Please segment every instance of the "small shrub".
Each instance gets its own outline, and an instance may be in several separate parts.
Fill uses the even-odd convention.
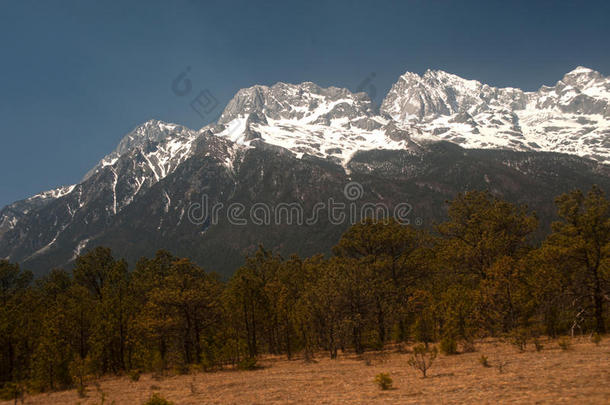
[[[373,365],[373,361],[371,356],[363,355],[361,358],[366,366],[371,366]]]
[[[238,365],[238,369],[243,370],[255,370],[259,368],[259,366],[255,357],[250,357],[243,359]]]
[[[496,366],[500,374],[504,372],[507,365],[508,365],[508,361],[504,360],[499,360]]]
[[[591,336],[591,340],[594,344],[599,345],[601,342],[602,338],[600,334],[599,333],[595,333]]]
[[[154,384],[150,386],[150,390],[157,391],[155,390],[160,390],[161,387],[157,385],[154,385]]]
[[[78,357],[69,364],[69,370],[72,380],[76,386],[77,392],[80,398],[84,398],[87,396],[86,387],[86,382],[88,378],[87,372],[88,372],[90,360],[87,358],[83,359],[83,358]]]
[[[383,390],[387,390],[391,388],[393,383],[393,381],[389,373],[380,373],[375,377],[374,382]]]
[[[512,335],[511,342],[513,345],[517,347],[520,352],[521,352],[525,351],[527,344],[528,336],[529,338],[527,331],[523,329],[519,329],[515,331],[514,331]]]
[[[408,364],[412,367],[420,371],[421,371],[423,378],[426,378],[427,372],[432,365],[433,362],[437,356],[438,352],[435,346],[431,350],[424,345],[418,345],[413,348],[413,352],[412,356],[408,360]]]
[[[131,381],[135,382],[139,381],[141,375],[141,371],[137,369],[135,369],[130,371],[129,371],[128,375]]]
[[[491,367],[490,363],[489,365],[488,357],[484,355],[481,355],[479,359],[479,363],[484,367]]]
[[[539,339],[534,339],[533,341],[536,351],[540,352],[541,351],[542,351],[544,347],[542,343],[541,343]]]
[[[174,403],[167,400],[157,393],[154,393],[150,399],[143,404],[144,405],[174,405]]]
[[[440,345],[440,351],[445,355],[452,355],[457,354],[457,343],[455,339],[451,337],[446,337],[441,340]]]
[[[85,385],[78,384],[76,388],[79,398],[86,398],[87,396],[87,390]]]
[[[560,350],[566,351],[570,349],[571,347],[571,342],[570,338],[566,337],[563,337],[558,340],[558,346],[562,349]]]

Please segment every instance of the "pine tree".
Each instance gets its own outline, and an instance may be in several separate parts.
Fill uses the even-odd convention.
[[[544,244],[542,255],[559,268],[564,281],[564,286],[576,300],[577,304],[576,313],[584,312],[593,317],[597,334],[606,332],[605,317],[605,309],[610,298],[610,203],[600,188],[595,185],[586,196],[579,190],[562,195],[556,199],[557,210],[560,220],[552,224],[553,231]]]

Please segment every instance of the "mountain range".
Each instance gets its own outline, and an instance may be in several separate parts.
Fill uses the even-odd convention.
[[[261,243],[287,254],[294,252],[304,255],[328,251],[349,224],[335,225],[326,216],[311,224],[236,225],[222,219],[216,223],[192,221],[191,208],[205,199],[225,207],[236,202],[243,205],[297,203],[308,213],[320,201],[354,202],[344,194],[345,185],[356,182],[362,189],[357,204],[382,203],[390,207],[408,202],[412,222],[419,226],[431,226],[445,217],[446,200],[465,190],[487,189],[513,202],[527,204],[537,212],[545,230],[553,217],[553,198],[560,193],[597,184],[605,190],[610,190],[610,79],[593,70],[578,66],[553,86],[542,86],[538,91],[528,92],[513,88],[497,88],[441,71],[426,71],[423,75],[404,73],[392,87],[378,109],[366,94],[335,87],[323,88],[313,83],[258,85],[238,91],[217,121],[198,130],[153,119],[135,128],[77,184],[47,191],[6,206],[0,212],[0,258],[18,262],[40,274],[55,266],[69,266],[77,255],[96,245],[106,245],[132,262],[163,247],[228,276],[243,260],[244,255]]]

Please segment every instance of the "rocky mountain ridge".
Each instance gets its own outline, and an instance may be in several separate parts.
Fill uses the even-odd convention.
[[[296,85],[278,83],[272,86],[256,86],[240,90],[228,104],[217,122],[196,130],[151,119],[126,135],[115,149],[88,172],[79,184],[48,191],[0,209],[0,256],[36,267],[66,264],[86,248],[102,242],[113,245],[112,232],[119,241],[140,223],[150,235],[135,234],[149,245],[129,241],[121,247],[127,256],[142,253],[168,238],[183,239],[192,249],[207,236],[185,217],[191,203],[207,190],[219,201],[251,201],[277,196],[275,202],[299,200],[305,204],[326,196],[315,190],[318,186],[332,194],[338,191],[315,184],[325,178],[342,191],[341,184],[355,177],[376,178],[386,191],[375,195],[389,201],[418,198],[435,206],[421,209],[434,216],[442,215],[440,195],[446,198],[473,185],[466,175],[482,179],[478,186],[493,189],[501,194],[515,193],[518,188],[546,188],[550,198],[570,187],[596,183],[608,186],[610,146],[610,80],[587,68],[576,68],[555,85],[532,93],[510,88],[496,88],[440,71],[428,71],[422,75],[406,72],[392,88],[377,113],[367,95],[335,87],[323,88],[309,82]],[[272,163],[276,163],[292,180],[264,182],[267,175],[275,176]],[[234,252],[242,254],[256,233],[253,229],[247,244],[234,246]],[[453,148],[434,146],[440,140],[462,146]],[[301,179],[303,172],[314,173],[321,179]],[[314,246],[322,251],[331,240],[324,239]],[[223,228],[218,237],[230,237],[234,234]],[[207,247],[231,243],[218,240]],[[406,196],[396,183],[411,191]],[[297,186],[310,194],[294,193]],[[450,157],[447,162],[438,159],[438,154]],[[147,211],[146,221],[138,216]],[[139,246],[129,251],[130,242]],[[501,160],[490,162],[489,155]],[[548,151],[572,154],[560,155]]]

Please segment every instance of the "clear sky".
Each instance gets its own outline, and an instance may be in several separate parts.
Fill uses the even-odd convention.
[[[0,0],[0,206],[56,186],[75,183],[101,158],[115,147],[124,134],[151,117],[198,129],[217,116],[236,90],[256,84],[312,81],[323,86],[335,85],[356,90],[365,79],[373,77],[375,102],[379,103],[393,82],[405,71],[423,73],[427,68],[440,69],[497,86],[513,86],[533,91],[543,84],[553,84],[569,71],[580,64],[610,75],[610,1],[382,1],[174,1]],[[215,110],[201,117],[188,104],[203,89],[219,101]],[[172,81],[190,66],[191,93],[181,96],[172,91]]]

